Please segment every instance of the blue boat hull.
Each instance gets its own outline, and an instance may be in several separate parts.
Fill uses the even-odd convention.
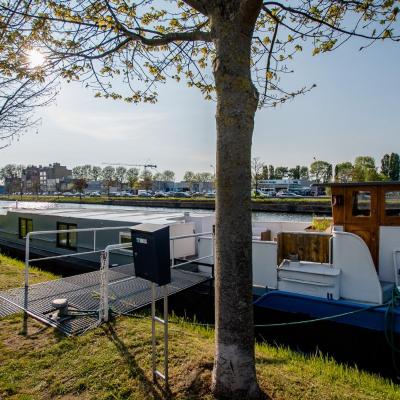
[[[390,322],[390,330],[400,335],[400,307],[396,307],[390,310],[389,316],[387,316],[388,306],[385,305],[372,308],[370,304],[352,302],[344,300],[332,300],[294,293],[275,290],[266,293],[258,298],[255,302],[255,306],[284,312],[297,313],[308,315],[312,319],[323,318],[351,312],[355,313],[338,317],[329,318],[330,321],[377,331],[384,331]]]

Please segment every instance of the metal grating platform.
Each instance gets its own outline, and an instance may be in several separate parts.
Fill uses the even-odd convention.
[[[78,335],[97,325],[98,320],[97,316],[79,316],[69,317],[62,320],[52,320],[51,315],[54,311],[51,305],[52,300],[56,298],[67,298],[70,308],[76,312],[97,312],[99,309],[100,271],[95,271],[52,281],[31,285],[28,289],[18,288],[0,292],[0,317],[13,314],[24,309],[28,310],[29,314],[47,324],[55,327],[67,335]],[[131,313],[150,304],[151,300],[151,283],[143,279],[135,277],[133,264],[128,264],[109,269],[109,306],[116,314]],[[171,282],[168,286],[168,296],[190,288],[210,280],[210,277],[198,273],[175,269],[171,269]],[[163,293],[157,287],[157,299],[162,299]]]

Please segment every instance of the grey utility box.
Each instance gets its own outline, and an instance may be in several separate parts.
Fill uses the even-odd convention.
[[[169,226],[165,225],[147,224],[139,224],[130,228],[131,232],[135,271],[135,275],[155,283],[161,286],[171,282],[170,253],[170,239]]]

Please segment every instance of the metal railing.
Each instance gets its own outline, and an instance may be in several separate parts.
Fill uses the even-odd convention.
[[[170,267],[174,268],[189,264],[191,263],[200,261],[214,256],[215,248],[215,240],[214,233],[212,232],[206,232],[204,233],[192,234],[173,237],[169,238],[173,243],[174,244],[175,240],[185,239],[187,238],[196,237],[198,238],[211,235],[213,243],[212,247],[212,251],[211,255],[204,256],[193,260],[193,259],[179,264],[175,264],[175,262],[174,245],[171,248],[171,252],[172,266]]]
[[[109,274],[109,266],[110,252],[114,250],[123,249],[127,249],[132,247],[132,243],[126,243],[122,244],[112,244],[107,246],[101,253],[101,282],[102,284],[100,290],[100,305],[99,320],[108,321],[109,317],[109,303],[108,305],[109,289],[110,284],[108,276]],[[214,257],[214,244],[213,245],[211,254],[206,256],[193,259],[175,265],[174,252],[174,246],[172,245],[170,257],[171,259],[171,268],[175,268],[202,260],[206,258]],[[194,234],[172,237],[169,239],[173,244],[177,240],[195,237],[207,236],[212,235],[213,244],[215,243],[214,235],[212,232]],[[130,277],[125,279],[131,279]]]
[[[168,359],[169,355],[168,340],[168,292],[167,285],[163,285],[163,298],[164,302],[163,313],[163,319],[156,316],[156,284],[152,281],[151,286],[152,300],[151,304],[152,326],[152,373],[154,382],[159,378],[164,379],[166,387],[168,387]],[[171,268],[176,268],[184,265],[202,260],[214,256],[214,248],[215,238],[213,232],[206,232],[208,233],[193,234],[171,237],[169,242],[172,242],[170,258],[171,258]],[[109,266],[110,252],[119,249],[127,249],[132,247],[131,243],[119,244],[108,245],[101,254],[100,287],[100,294],[99,315],[98,324],[109,321],[109,287],[111,284],[120,283],[121,281],[109,283]],[[175,260],[174,247],[175,241],[185,239],[202,237],[212,235],[213,244],[211,254],[203,257],[201,257],[177,264],[175,264]],[[156,356],[156,322],[161,323],[164,328],[164,364],[164,374],[157,369]],[[133,279],[130,277],[123,280]]]
[[[25,283],[25,287],[29,287],[29,266],[31,262],[41,261],[64,258],[97,253],[99,253],[103,250],[96,250],[96,246],[97,232],[100,231],[125,230],[129,230],[129,226],[125,226],[111,227],[89,228],[72,229],[62,230],[36,231],[28,232],[25,238],[25,273],[24,277]],[[68,233],[73,233],[76,232],[93,232],[93,251],[77,252],[71,253],[54,256],[45,257],[30,259],[30,241],[31,237],[36,236],[53,234]]]
[[[100,311],[99,316],[101,320],[108,321],[108,288],[110,284],[108,280],[108,275],[110,255],[111,251],[123,249],[127,249],[132,247],[132,243],[116,244],[112,244],[107,246],[103,249],[96,250],[96,240],[98,231],[129,230],[130,226],[90,228],[83,228],[60,230],[38,231],[27,232],[25,246],[26,250],[25,255],[25,267],[24,274],[25,288],[29,288],[29,267],[31,263],[39,261],[52,260],[91,254],[101,253],[101,258],[102,268],[104,276],[100,278],[106,282],[102,290],[105,292],[100,294],[104,302],[99,308],[103,307],[104,311]],[[74,233],[77,232],[93,232],[93,251],[77,252],[53,256],[34,258],[30,259],[30,241],[33,236],[67,233]],[[171,247],[171,268],[175,268],[209,258],[214,257],[215,240],[215,236],[213,232],[206,232],[204,233],[193,234],[171,237],[170,240],[173,244]],[[211,255],[200,257],[179,263],[175,265],[175,253],[174,245],[175,241],[190,238],[197,238],[211,235],[213,243]]]

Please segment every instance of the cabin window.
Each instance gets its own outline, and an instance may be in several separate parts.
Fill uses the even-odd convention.
[[[400,216],[400,191],[391,191],[385,193],[385,215],[388,216]]]
[[[119,235],[119,242],[120,244],[124,244],[128,243],[131,244],[131,234],[126,232],[120,232]],[[132,254],[132,248],[128,248],[124,249],[119,249],[119,251],[129,254]]]
[[[20,239],[24,239],[28,233],[33,231],[33,223],[32,219],[23,218],[19,218],[19,237]]]
[[[354,192],[353,193],[353,207],[352,212],[353,216],[370,216],[371,214],[371,192],[369,191],[356,191]]]
[[[76,249],[77,247],[77,233],[75,232],[62,232],[57,234],[57,246],[60,247],[72,249]],[[57,222],[57,230],[70,230],[77,229],[77,225],[75,224]]]
[[[121,233],[120,234],[120,244],[131,243],[131,236],[129,234]]]

